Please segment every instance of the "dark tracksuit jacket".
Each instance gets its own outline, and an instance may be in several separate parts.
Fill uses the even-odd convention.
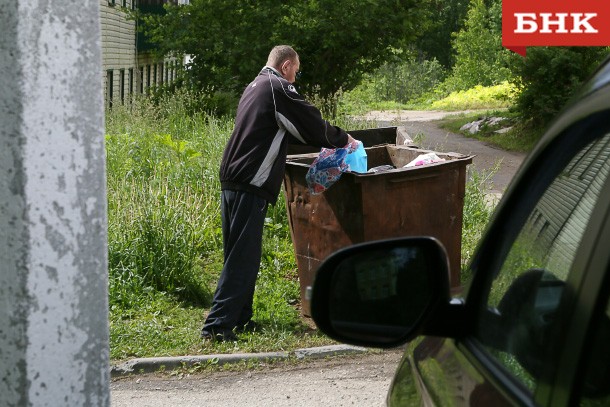
[[[323,119],[319,110],[310,104],[298,93],[293,85],[286,80],[273,68],[264,67],[257,77],[245,89],[238,106],[234,130],[224,151],[220,169],[221,188],[245,191],[258,195],[274,205],[277,199],[284,175],[288,143],[299,143],[328,148],[345,147],[348,137],[346,132]]]

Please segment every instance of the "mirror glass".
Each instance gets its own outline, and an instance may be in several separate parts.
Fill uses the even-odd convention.
[[[331,284],[329,304],[330,322],[335,330],[343,336],[364,341],[371,340],[390,343],[403,338],[411,332],[426,310],[431,300],[430,261],[424,247],[412,246],[371,249],[351,255],[342,261],[335,270]]]

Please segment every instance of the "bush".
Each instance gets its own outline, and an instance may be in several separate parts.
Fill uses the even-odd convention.
[[[487,108],[492,109],[509,107],[514,100],[516,93],[516,87],[508,82],[504,82],[498,85],[486,87],[479,85],[465,91],[455,91],[444,98],[431,103],[431,109],[448,110],[481,109]]]
[[[418,60],[414,58],[400,64],[396,63],[390,64],[385,64],[371,77],[375,78],[370,82],[371,90],[375,96],[377,101],[392,101],[400,103],[406,103],[417,98],[437,86],[444,77],[445,73],[439,62],[435,60]]]
[[[605,47],[533,47],[528,49],[527,58],[518,58],[513,61],[512,70],[516,77],[515,83],[520,92],[516,100],[515,109],[524,120],[531,120],[533,127],[544,127],[562,109],[569,99],[607,55],[609,48]]]

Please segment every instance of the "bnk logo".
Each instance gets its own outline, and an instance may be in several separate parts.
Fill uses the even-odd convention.
[[[591,25],[590,20],[598,15],[595,13],[541,13],[537,15],[536,13],[515,13],[516,21],[516,28],[513,33],[533,33],[537,32],[542,33],[598,33],[598,30]],[[570,28],[568,31],[568,25]]]
[[[503,46],[525,56],[527,46],[605,46],[610,45],[610,1],[590,0],[503,0],[502,39]]]

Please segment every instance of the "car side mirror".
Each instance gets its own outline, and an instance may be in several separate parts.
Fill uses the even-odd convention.
[[[326,259],[319,267],[311,294],[311,314],[318,327],[330,337],[349,344],[387,348],[402,344],[424,332],[425,323],[439,306],[449,304],[449,275],[447,254],[439,241],[430,237],[410,237],[357,244],[338,251]]]

